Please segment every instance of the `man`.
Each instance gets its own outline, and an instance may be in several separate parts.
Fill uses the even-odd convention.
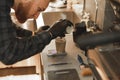
[[[57,22],[48,30],[47,31],[37,32],[36,35],[32,36],[32,32],[21,28],[20,27],[16,27],[17,25],[13,23],[10,16],[10,11],[12,7],[15,11],[16,17],[20,23],[24,23],[27,19],[32,18],[37,18],[41,11],[44,11],[47,7],[50,1],[51,0],[0,0],[0,61],[7,65],[12,64],[14,63],[30,57],[42,51],[47,44],[53,39],[59,36],[61,37],[64,36],[65,32],[67,26],[71,26],[73,24],[68,20],[61,20]]]

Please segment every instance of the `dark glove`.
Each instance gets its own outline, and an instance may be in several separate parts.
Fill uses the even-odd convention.
[[[53,39],[59,36],[60,37],[64,37],[66,32],[66,28],[68,27],[72,27],[73,25],[74,24],[70,21],[66,19],[62,20],[63,19],[60,20],[54,24],[53,24],[49,30],[49,31],[52,35],[52,37]]]
[[[37,34],[41,32],[49,29],[51,27],[47,25],[46,26],[42,26],[37,30],[33,33],[36,34]]]

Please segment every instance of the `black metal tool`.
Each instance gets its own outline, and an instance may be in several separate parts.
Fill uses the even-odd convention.
[[[94,77],[95,80],[102,80],[102,79],[95,66],[92,60],[88,58],[87,61],[88,59],[88,64],[91,69],[93,73]]]

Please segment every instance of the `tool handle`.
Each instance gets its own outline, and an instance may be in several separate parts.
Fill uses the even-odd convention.
[[[80,64],[81,65],[85,65],[85,64],[81,56],[79,55],[78,54],[77,58]]]

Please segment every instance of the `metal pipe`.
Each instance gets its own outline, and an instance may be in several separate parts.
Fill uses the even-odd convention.
[[[94,0],[96,5],[95,17],[94,23],[95,21],[95,24],[97,20],[98,8],[98,4],[97,0]]]
[[[83,0],[83,11],[84,13],[85,9],[86,0]]]

